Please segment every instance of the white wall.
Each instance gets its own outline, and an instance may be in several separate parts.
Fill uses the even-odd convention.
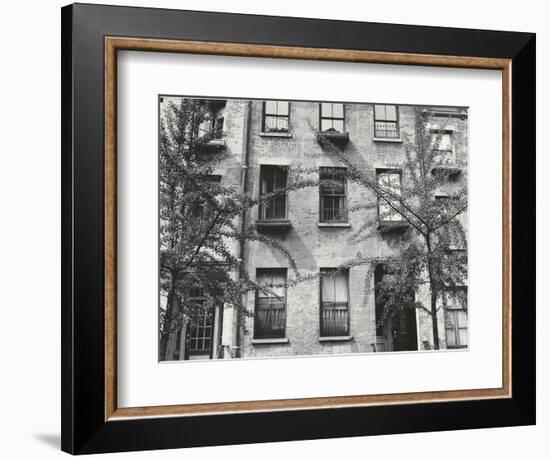
[[[0,405],[0,454],[11,457],[24,456],[48,457],[59,454],[60,290],[60,8],[64,3],[56,0],[38,1],[28,0],[24,2],[5,2],[0,15],[2,58],[0,112],[0,186],[2,223],[0,227],[0,343],[1,360]],[[133,5],[234,12],[479,28],[538,32],[538,140],[539,284],[544,283],[542,260],[550,258],[549,244],[542,245],[543,226],[549,228],[548,208],[542,222],[543,198],[548,202],[549,185],[543,189],[542,181],[544,166],[550,162],[542,156],[543,108],[550,109],[549,93],[542,90],[544,57],[550,47],[550,33],[547,29],[548,12],[543,10],[544,3],[535,0],[488,2],[466,0],[445,4],[438,0],[426,1],[359,2],[351,0],[297,2],[293,0],[262,2],[251,0],[170,1],[132,0]],[[494,456],[511,457],[547,449],[550,430],[549,399],[542,385],[547,382],[549,345],[541,333],[548,321],[548,313],[542,313],[543,296],[550,299],[550,290],[539,289],[538,426],[531,427],[344,439],[174,451],[150,452],[151,456],[224,457],[273,457],[302,455],[321,456],[356,454],[360,456],[424,456],[465,457],[487,452]],[[125,4],[115,0],[109,0],[109,4]]]

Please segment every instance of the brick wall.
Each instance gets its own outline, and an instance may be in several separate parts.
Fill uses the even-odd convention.
[[[320,288],[318,277],[287,290],[287,343],[261,344],[253,343],[253,317],[248,320],[247,332],[243,338],[243,356],[256,357],[286,356],[301,354],[322,354],[372,351],[376,340],[376,326],[373,277],[370,282],[370,288],[365,292],[365,276],[372,275],[367,267],[352,268],[349,274],[349,304],[351,341],[319,342]],[[368,257],[388,257],[397,255],[402,245],[410,240],[411,231],[404,235],[383,235],[375,229],[367,242],[351,245],[350,237],[366,219],[375,221],[377,209],[349,214],[350,227],[319,227],[319,191],[316,187],[290,192],[287,205],[291,229],[269,234],[290,250],[301,274],[317,274],[321,268],[335,267],[359,254]],[[323,166],[340,166],[339,162],[317,143],[316,134],[319,124],[319,104],[306,102],[292,102],[290,110],[290,136],[276,137],[262,135],[262,101],[252,101],[249,146],[249,163],[248,188],[256,197],[259,193],[260,165],[265,164],[287,165],[292,170],[298,168],[312,168],[316,170]],[[377,168],[397,167],[404,161],[403,143],[399,141],[375,141],[374,135],[373,105],[346,104],[346,130],[351,137],[344,151],[354,161],[373,171]],[[252,276],[260,268],[289,267],[285,257],[270,247],[260,243],[251,243],[247,251],[247,267]],[[467,121],[452,118],[456,152],[464,161],[467,157]],[[348,208],[360,203],[375,203],[374,195],[362,186],[348,182]],[[401,136],[410,135],[414,130],[415,107],[401,106],[399,110]],[[431,321],[425,313],[417,312],[419,350],[424,340],[431,342]],[[445,343],[443,312],[439,316],[440,339],[443,348]],[[250,311],[254,310],[255,295],[250,294],[247,301]],[[249,222],[253,223],[257,217],[257,208],[249,213]],[[421,300],[428,306],[427,296]],[[289,268],[289,279],[294,275]],[[465,174],[459,179],[467,179]]]
[[[251,101],[229,100],[226,106],[224,129],[225,150],[223,160],[217,168],[224,186],[240,186],[243,154],[248,153],[247,189],[254,197],[260,194],[260,166],[265,165],[288,165],[290,175],[304,169],[310,170],[316,175],[320,167],[342,166],[337,159],[319,145],[316,138],[320,120],[320,108],[318,103],[306,102],[291,102],[290,107],[289,134],[266,134],[262,132],[263,101]],[[371,209],[349,213],[348,227],[323,227],[319,223],[319,187],[313,186],[289,192],[287,199],[287,216],[292,226],[286,230],[271,231],[267,234],[290,251],[302,275],[317,275],[320,269],[335,267],[359,255],[369,258],[387,258],[397,256],[401,248],[415,237],[413,232],[382,234],[374,225],[367,240],[356,244],[350,242],[350,238],[366,220],[375,222],[377,216],[376,197],[363,186],[347,181],[347,208],[362,204],[373,204]],[[320,281],[318,277],[288,288],[286,310],[286,341],[274,343],[259,343],[254,338],[254,319],[249,317],[240,344],[242,357],[263,357],[368,352],[376,348],[376,319],[374,293],[374,274],[370,267],[354,267],[349,272],[349,296],[350,340],[321,341],[320,336]],[[349,142],[345,147],[345,152],[354,164],[359,164],[374,175],[377,168],[398,168],[404,161],[404,139],[414,133],[415,106],[399,106],[400,139],[382,141],[374,137],[374,106],[367,104],[345,104],[345,129],[349,134]],[[272,247],[258,242],[247,242],[242,258],[250,275],[254,278],[257,268],[288,268],[288,279],[295,277],[285,256]],[[433,117],[434,128],[452,130],[454,153],[457,160],[466,164],[468,153],[468,122],[466,117]],[[418,350],[423,349],[425,342],[433,346],[431,318],[424,312],[416,311]],[[224,357],[231,357],[234,328],[233,318],[234,312],[226,309],[224,313],[222,339]],[[467,181],[467,166],[456,178],[449,181],[442,191],[449,191]],[[445,332],[444,313],[441,309],[438,315],[441,348],[445,348]],[[258,208],[252,208],[247,215],[247,224],[254,225],[258,217]],[[255,308],[255,294],[249,293],[245,304],[252,313]],[[416,297],[429,308],[429,291],[425,289]],[[460,218],[467,229],[467,213]],[[403,186],[407,187],[407,179],[403,177]],[[235,242],[231,242],[236,253],[237,249]]]

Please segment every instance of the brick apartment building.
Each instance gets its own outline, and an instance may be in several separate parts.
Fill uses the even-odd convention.
[[[213,100],[210,104],[212,115],[200,128],[205,132],[217,132],[209,146],[213,149],[224,147],[226,156],[216,172],[223,186],[240,186],[255,197],[285,185],[295,170],[302,168],[318,168],[320,178],[332,177],[329,185],[299,189],[273,199],[272,205],[255,207],[248,212],[245,222],[280,242],[291,252],[299,271],[305,275],[312,274],[313,280],[286,288],[278,288],[277,297],[266,297],[261,293],[249,293],[245,305],[255,314],[246,321],[247,332],[239,332],[235,323],[234,309],[220,307],[213,313],[197,317],[172,336],[168,345],[174,359],[273,357],[383,351],[411,351],[429,349],[433,343],[431,318],[420,309],[410,308],[391,324],[377,326],[382,305],[377,301],[376,280],[385,274],[383,263],[373,269],[357,267],[326,277],[317,274],[337,267],[358,254],[379,259],[399,256],[399,236],[391,231],[373,231],[369,238],[359,244],[349,244],[351,234],[369,218],[376,229],[377,221],[384,212],[372,191],[350,180],[334,178],[333,171],[343,166],[335,156],[327,153],[317,139],[318,130],[326,132],[354,163],[375,171],[380,180],[403,183],[399,165],[404,159],[403,138],[414,131],[415,106],[248,100]],[[451,107],[426,107],[433,116],[433,130],[442,134],[439,148],[445,151],[445,167],[452,168],[460,162],[461,167],[451,172],[448,187],[463,185],[467,181],[468,125],[466,109]],[[277,251],[262,243],[248,241],[240,255],[250,275],[269,284],[281,284],[289,278],[288,260]],[[441,348],[465,348],[468,344],[468,322],[466,301],[451,299],[446,308],[440,307],[438,318]],[[372,212],[347,212],[354,205],[374,202]],[[429,306],[428,294],[421,291],[416,298]],[[163,97],[160,111],[170,101],[177,102],[178,98]],[[371,288],[365,288],[366,275],[371,275]],[[460,220],[467,229],[467,214],[463,214]],[[443,198],[446,192],[443,188],[435,198]],[[202,293],[196,291],[197,301]]]

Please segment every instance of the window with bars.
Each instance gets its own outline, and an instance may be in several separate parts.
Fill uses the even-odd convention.
[[[377,170],[377,181],[380,193],[378,197],[378,215],[379,221],[386,222],[391,222],[402,221],[403,219],[402,215],[394,209],[399,207],[399,199],[401,196],[401,172],[399,171]]]
[[[257,269],[256,278],[257,283],[266,287],[267,291],[258,291],[256,295],[256,302],[254,324],[254,338],[258,339],[281,338],[285,338],[286,318],[286,288],[285,284],[287,275],[287,269]]]
[[[287,177],[288,171],[287,167],[271,165],[262,165],[260,169],[260,193],[259,220],[286,220],[286,213],[287,199],[285,190],[287,183]],[[263,197],[271,194],[275,195],[268,197]]]
[[[200,355],[211,355],[213,344],[213,310],[206,308],[206,298],[203,291],[198,288],[192,288],[187,299],[193,306],[192,312],[188,322],[187,335],[187,341],[188,357]]]
[[[399,138],[399,130],[398,107],[395,105],[374,105],[375,136],[377,138]]]
[[[445,293],[446,297],[445,318],[446,342],[448,348],[466,348],[468,345],[468,324],[467,301],[467,287],[449,289]]]
[[[454,161],[453,144],[453,131],[441,131],[433,130],[432,133],[432,141],[437,151],[436,161],[443,163],[451,163]]]
[[[326,337],[349,336],[349,317],[348,294],[348,271],[342,271],[335,269],[321,269],[321,296],[320,319],[320,337]]]
[[[290,106],[288,101],[265,101],[263,109],[263,127],[262,131],[265,133],[289,133],[289,122]]]
[[[341,168],[320,167],[320,221],[329,223],[334,222],[347,222],[347,213],[346,180],[345,176],[346,168]]]
[[[321,117],[320,124],[320,131],[334,131],[342,133],[344,132],[344,105],[341,103],[320,103],[320,113]]]

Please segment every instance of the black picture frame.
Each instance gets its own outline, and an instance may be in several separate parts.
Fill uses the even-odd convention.
[[[535,425],[535,248],[535,34],[525,33],[280,17],[79,4],[62,7],[61,49],[62,53],[62,237],[62,450],[75,454],[342,437],[524,425]],[[512,270],[512,394],[511,398],[401,404],[245,413],[105,420],[104,227],[104,40],[106,36],[290,46],[403,53],[511,59],[512,155],[512,230],[511,248]]]

